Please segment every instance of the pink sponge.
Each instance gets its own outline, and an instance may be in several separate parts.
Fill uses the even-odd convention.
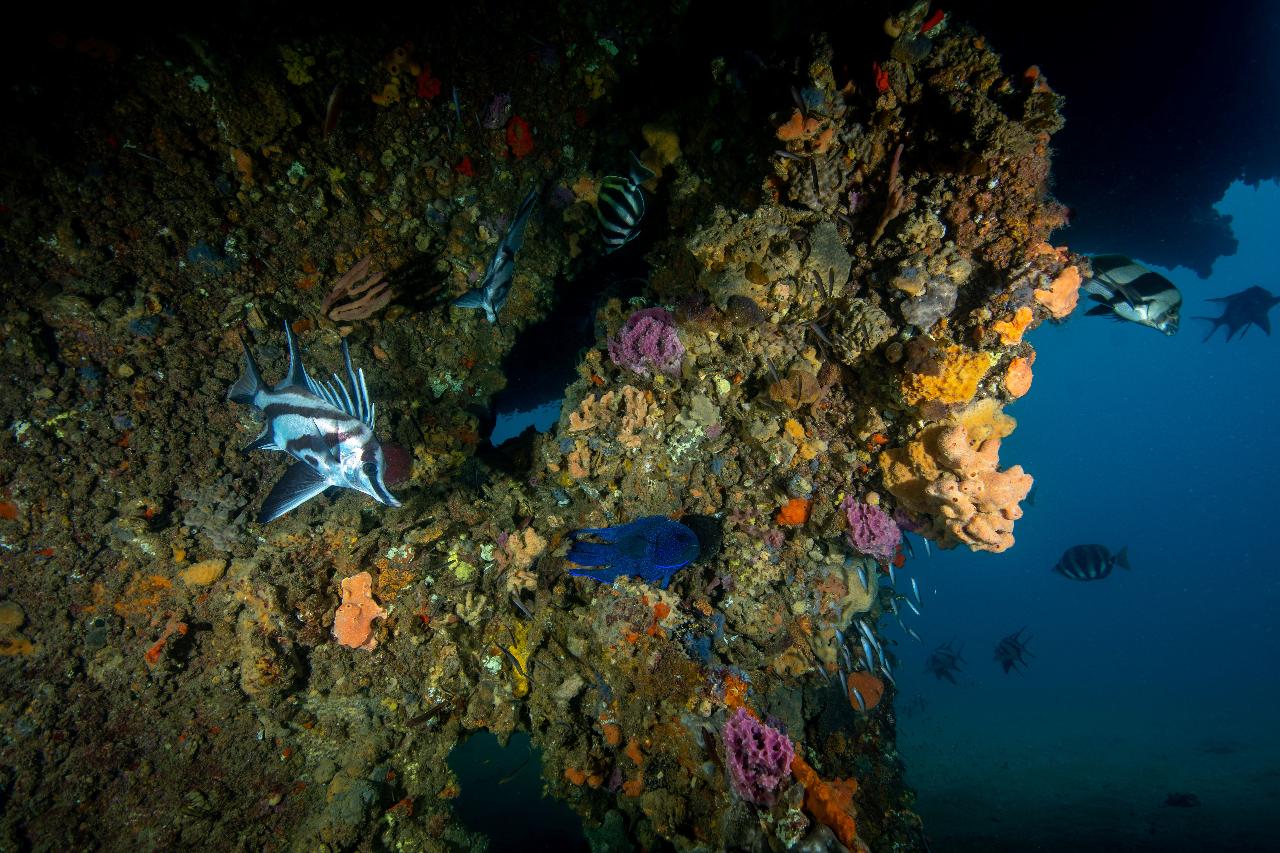
[[[778,787],[791,775],[790,765],[794,754],[793,744],[785,734],[756,720],[743,707],[739,707],[723,728],[723,740],[733,789],[743,799],[756,804],[768,806],[773,804]]]
[[[645,376],[655,372],[674,374],[678,372],[685,350],[678,337],[672,315],[663,308],[650,308],[635,312],[628,319],[616,337],[608,342],[608,351],[614,364]]]
[[[901,538],[900,528],[889,515],[877,506],[855,501],[850,497],[845,499],[842,508],[846,510],[849,526],[848,534],[850,542],[859,552],[886,561],[892,559],[896,548]]]

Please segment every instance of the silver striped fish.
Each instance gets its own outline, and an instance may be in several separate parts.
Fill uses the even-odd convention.
[[[271,522],[332,486],[358,490],[389,506],[400,507],[400,502],[388,491],[384,481],[386,465],[382,449],[373,432],[377,407],[369,399],[363,371],[354,371],[346,340],[341,344],[348,382],[333,374],[332,381],[316,381],[308,375],[302,363],[296,340],[286,321],[285,327],[289,356],[289,371],[285,379],[272,388],[265,384],[246,340],[242,339],[246,369],[228,391],[227,400],[255,407],[263,414],[264,426],[259,436],[244,449],[283,451],[296,459],[267,496],[258,519],[259,523]]]

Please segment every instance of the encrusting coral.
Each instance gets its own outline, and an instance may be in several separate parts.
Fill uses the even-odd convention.
[[[989,353],[970,350],[958,344],[941,343],[923,337],[912,340],[908,345],[908,359],[902,381],[901,389],[904,400],[912,406],[927,402],[950,404],[968,403],[975,396],[980,382],[992,365],[992,357]]]
[[[373,635],[373,620],[385,617],[385,612],[372,597],[372,576],[366,571],[341,580],[342,603],[337,609],[332,630],[333,635],[341,645],[364,650],[373,650],[378,644]]]

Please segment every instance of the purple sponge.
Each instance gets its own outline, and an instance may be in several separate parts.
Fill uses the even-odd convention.
[[[674,374],[678,372],[685,350],[677,335],[674,320],[669,312],[661,308],[650,308],[635,312],[629,317],[616,338],[608,341],[608,351],[614,364],[645,376],[655,372]]]
[[[769,806],[773,804],[778,787],[791,775],[790,765],[794,754],[793,744],[785,734],[758,721],[740,706],[724,726],[723,737],[732,788],[743,799],[759,805]]]
[[[877,506],[855,501],[850,497],[845,499],[842,506],[846,511],[849,524],[849,539],[854,548],[864,554],[886,561],[892,559],[901,538],[900,528],[889,515]]]

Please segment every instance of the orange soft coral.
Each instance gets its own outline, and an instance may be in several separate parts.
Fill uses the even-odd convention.
[[[373,635],[373,620],[386,617],[385,611],[371,598],[372,578],[367,570],[341,581],[343,601],[336,613],[333,628],[333,634],[340,644],[348,647],[369,650],[376,648],[377,642]]]
[[[802,498],[793,498],[777,512],[776,522],[785,526],[799,526],[805,524],[808,520],[812,501]]]
[[[1013,315],[996,321],[991,324],[992,330],[997,333],[1002,344],[1007,345],[1013,345],[1021,342],[1024,333],[1032,321],[1034,315],[1031,307],[1023,305],[1016,310]]]
[[[805,788],[804,808],[819,821],[829,827],[846,847],[854,850],[857,839],[856,823],[852,813],[852,799],[857,790],[857,783],[854,779],[834,780],[829,783],[822,780],[797,752],[792,759],[791,768],[794,776]]]

